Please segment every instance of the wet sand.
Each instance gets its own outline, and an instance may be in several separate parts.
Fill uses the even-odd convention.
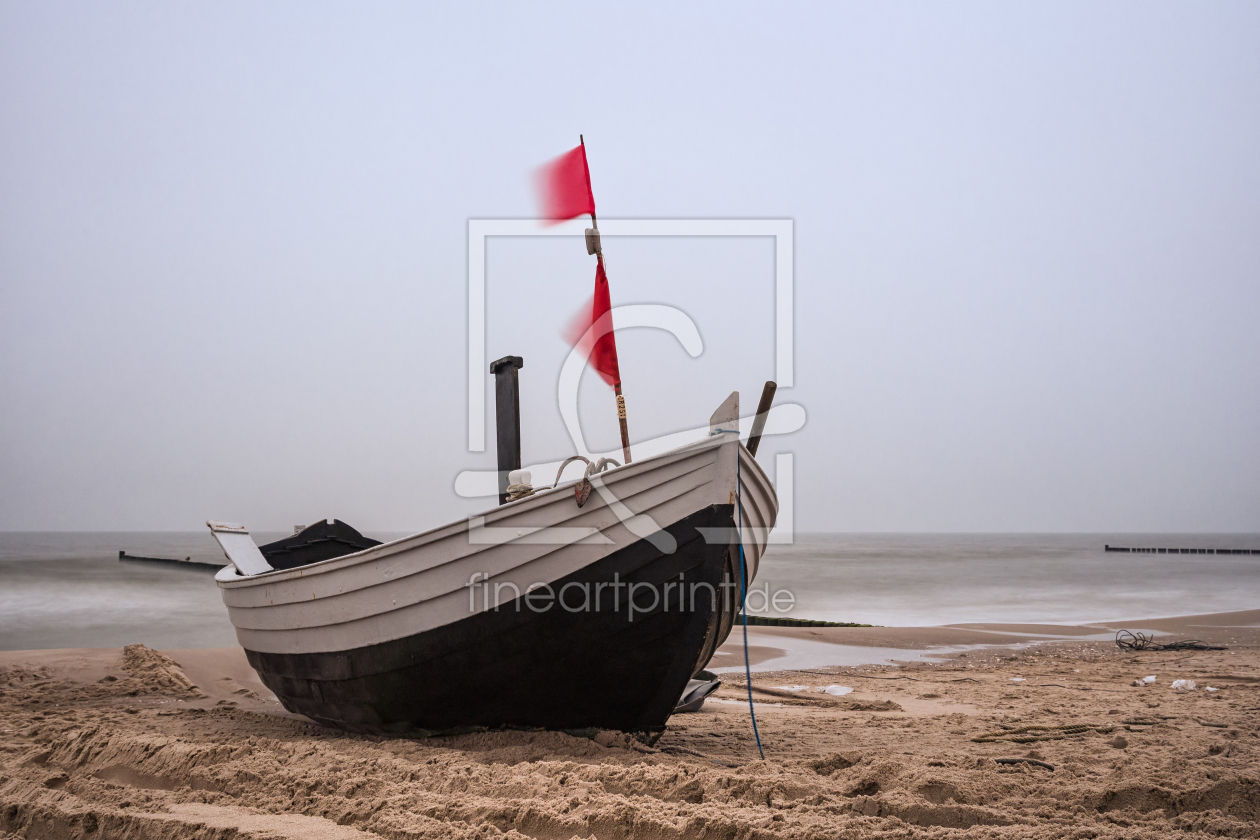
[[[1016,838],[1260,837],[1260,612],[1256,611],[1080,627],[971,625],[940,628],[756,628],[761,667],[809,649],[902,651],[904,663],[754,672],[753,690],[766,760],[758,760],[741,672],[726,673],[723,688],[698,713],[673,717],[665,735],[650,748],[620,733],[493,732],[415,740],[346,735],[286,713],[255,677],[239,648],[155,651],[144,648],[0,652],[0,837],[369,838],[1003,837]],[[1130,653],[1117,649],[1110,636],[1120,625],[1228,645],[1227,651]],[[742,666],[742,649],[728,642],[722,658]],[[1173,679],[1195,679],[1194,691],[1173,691]],[[840,697],[819,692],[828,684],[854,689]]]
[[[1207,632],[1215,638],[1230,639],[1230,633],[1216,634],[1231,627],[1260,626],[1260,610],[1154,619],[1141,619],[1085,625],[1011,624],[968,624],[939,627],[854,627],[826,628],[748,627],[749,664],[758,670],[775,670],[775,660],[791,656],[792,660],[815,659],[820,661],[790,667],[824,667],[828,664],[902,663],[907,661],[940,659],[951,654],[993,646],[1024,647],[1056,640],[1088,640],[1112,645],[1117,630],[1124,629],[1197,639]],[[710,666],[726,672],[745,666],[740,627],[736,627],[727,643],[718,652]],[[881,648],[882,652],[870,652],[870,648]],[[838,648],[829,653],[825,646]],[[809,650],[810,656],[799,655]]]

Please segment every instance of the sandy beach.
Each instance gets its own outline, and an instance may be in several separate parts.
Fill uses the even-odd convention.
[[[1114,627],[979,625],[936,628],[755,628],[753,690],[766,760],[758,760],[742,673],[727,672],[723,686],[699,713],[673,716],[666,734],[651,747],[616,732],[496,731],[409,741],[349,735],[320,727],[282,710],[236,648],[154,651],[146,647],[0,652],[0,832],[17,837],[343,838],[914,837],[1153,837],[1172,831],[1186,837],[1260,837],[1260,611],[1119,623],[1230,648],[1211,652],[1123,652],[1110,641]],[[765,671],[803,643],[906,651],[905,663]],[[742,661],[737,631],[715,665]],[[1195,680],[1194,691],[1173,690],[1176,679]]]

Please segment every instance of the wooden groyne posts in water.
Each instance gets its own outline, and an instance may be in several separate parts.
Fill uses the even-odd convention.
[[[798,619],[784,617],[749,614],[747,618],[747,626],[756,626],[799,627],[870,627],[874,625],[856,623],[845,623],[815,620]],[[737,625],[745,619],[742,613],[734,618]]]
[[[186,558],[182,560],[169,558],[153,558],[130,555],[126,554],[125,550],[119,550],[119,561],[128,561],[162,563],[204,569],[211,569],[218,570],[223,568],[223,564],[208,563],[196,561],[192,561],[190,557]]]
[[[1105,545],[1105,552],[1138,553],[1163,554],[1207,554],[1230,555],[1260,555],[1260,550],[1252,549],[1174,548],[1134,548]]]

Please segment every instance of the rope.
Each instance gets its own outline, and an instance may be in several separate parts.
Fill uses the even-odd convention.
[[[1227,647],[1212,646],[1201,640],[1193,639],[1163,643],[1155,643],[1152,635],[1124,630],[1119,630],[1116,635],[1116,644],[1120,649],[1133,652],[1140,651],[1198,651],[1227,650]]]
[[[751,721],[760,757],[764,762],[764,751],[760,740],[753,701],[747,633],[746,588],[745,558],[742,537],[742,482],[740,466],[742,460],[737,447],[735,455],[737,464],[737,521],[739,548],[741,592],[740,612],[742,617],[743,641],[748,699]]]
[[[507,488],[507,501],[513,501],[533,495],[535,491],[531,484],[509,484]]]

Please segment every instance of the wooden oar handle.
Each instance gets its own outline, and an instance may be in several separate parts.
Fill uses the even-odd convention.
[[[777,389],[777,384],[772,381],[767,381],[764,386],[747,445],[748,452],[755,457],[764,428],[767,417],[772,405],[774,395]]]

